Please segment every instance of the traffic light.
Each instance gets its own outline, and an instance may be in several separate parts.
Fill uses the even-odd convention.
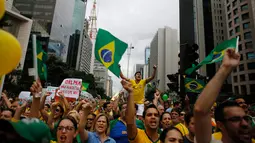
[[[170,83],[167,83],[167,85],[170,90],[178,92],[179,90],[179,85],[177,84],[179,84],[178,80],[179,74],[168,74],[167,76],[170,81]]]
[[[179,72],[182,74],[184,74],[186,69],[191,68],[193,64],[196,65],[198,64],[197,60],[199,57],[198,53],[197,52],[198,48],[199,48],[197,44],[193,44],[191,47],[189,44],[182,44],[180,48],[180,53],[178,55],[180,59],[180,61],[178,63],[180,66]]]

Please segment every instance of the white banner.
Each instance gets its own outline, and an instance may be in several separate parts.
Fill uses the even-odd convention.
[[[64,93],[64,96],[69,98],[73,98],[77,99],[79,97],[80,91],[82,84],[82,79],[75,79],[71,78],[73,79],[69,78],[71,79],[65,79],[62,83],[60,87],[60,91]]]
[[[85,91],[81,91],[80,98],[81,99],[86,99],[90,101],[93,101],[94,100],[93,96],[89,93]]]
[[[27,91],[21,91],[18,97],[21,103],[21,105],[24,101],[28,102],[32,100],[32,97],[30,96],[31,94],[31,92]]]
[[[50,93],[49,97],[48,95],[45,102],[48,104],[51,102],[51,99],[54,99],[56,90],[58,87],[48,86],[45,92],[48,93],[46,92]]]

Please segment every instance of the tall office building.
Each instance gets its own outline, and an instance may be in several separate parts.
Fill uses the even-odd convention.
[[[22,54],[20,62],[20,69],[23,69],[24,64],[27,50],[28,45],[29,41],[30,33],[32,26],[33,21],[30,19],[20,14],[18,10],[14,7],[13,6],[13,1],[11,0],[6,0],[5,6],[6,8],[5,14],[8,19],[7,21],[8,25],[9,26],[6,26],[0,27],[1,28],[6,31],[10,32],[13,36],[15,36],[20,43],[20,44],[22,48]]]
[[[151,52],[150,56],[149,65],[153,65],[156,64],[158,68],[156,76],[153,81],[154,82],[159,82],[158,88],[162,91],[166,91],[164,90],[168,89],[167,86],[168,81],[167,74],[174,74],[178,72],[178,56],[179,46],[177,34],[177,30],[167,27],[159,29],[151,42],[150,47]],[[149,71],[149,75],[151,75],[153,71],[153,66],[150,66]]]
[[[254,94],[255,94],[255,52],[255,15],[255,1],[253,0],[226,0],[225,3],[226,18],[228,38],[229,39],[239,36],[240,40],[239,41],[239,50],[241,57],[241,61],[239,67],[233,71],[231,75],[232,79],[232,88],[235,94],[247,95]]]
[[[81,34],[83,30],[83,23],[85,15],[85,4],[84,0],[35,0],[14,0],[14,5],[21,13],[23,15],[30,18],[34,21],[32,32],[40,33],[42,37],[49,37],[48,44],[48,53],[53,54],[61,58],[65,62],[67,59],[67,55],[69,46],[75,45],[76,46],[81,46],[81,40],[79,40],[78,44],[72,44],[78,41],[75,41],[79,33],[79,39],[81,38]],[[70,39],[73,40],[70,45]]]
[[[85,20],[83,32],[83,35],[81,48],[80,55],[77,59],[78,62],[76,66],[78,66],[78,70],[80,71],[84,71],[86,73],[90,73],[91,62],[92,50],[92,43],[89,37],[87,30],[87,24],[86,20]]]
[[[112,97],[113,95],[113,89],[112,91],[113,85],[113,81],[111,77],[112,76],[108,76],[107,80],[106,93],[107,96]]]
[[[94,74],[95,81],[97,85],[97,87],[100,87],[105,89],[106,91],[107,87],[108,71],[109,70],[105,68],[105,66],[96,60],[94,62],[93,74]]]

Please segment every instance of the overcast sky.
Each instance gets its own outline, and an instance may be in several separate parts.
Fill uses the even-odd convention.
[[[162,28],[166,26],[179,30],[179,0],[116,0],[97,0],[97,10],[98,14],[97,23],[98,28],[102,28],[107,30],[120,39],[125,42],[133,45],[135,49],[131,53],[129,69],[129,75],[133,75],[133,69],[135,64],[144,64],[144,50],[146,46],[149,46],[152,39],[156,33],[158,28]],[[113,91],[116,92],[122,89],[120,82],[120,80],[109,71],[109,75],[113,77]],[[127,53],[125,53],[122,58],[120,62],[122,70],[124,75],[127,75]],[[92,7],[93,0],[88,0],[86,16],[87,17],[90,15]]]

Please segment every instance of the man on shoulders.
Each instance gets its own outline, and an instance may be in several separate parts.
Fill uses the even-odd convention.
[[[140,71],[136,72],[135,75],[135,80],[131,79],[129,79],[122,74],[122,72],[120,72],[120,77],[125,80],[131,83],[132,85],[134,97],[135,104],[139,105],[138,106],[137,116],[138,114],[138,116],[142,116],[144,109],[144,100],[145,96],[144,93],[146,84],[153,80],[156,74],[156,71],[157,67],[155,64],[153,67],[154,70],[152,76],[146,79],[142,79],[142,76]]]

